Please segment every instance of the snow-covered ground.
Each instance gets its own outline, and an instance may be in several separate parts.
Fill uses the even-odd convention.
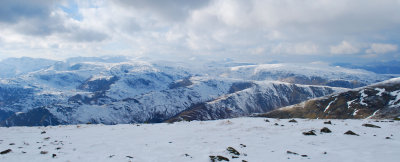
[[[184,161],[210,161],[210,156],[225,156],[231,161],[240,161],[244,160],[252,162],[279,161],[351,162],[356,161],[368,162],[385,161],[385,162],[396,161],[400,160],[400,121],[376,122],[372,120],[332,120],[332,125],[324,124],[324,120],[297,119],[297,124],[285,119],[267,119],[271,122],[266,122],[264,118],[238,118],[236,119],[209,121],[180,122],[172,124],[132,124],[108,126],[104,125],[78,125],[43,127],[22,127],[0,128],[0,152],[9,149],[13,151],[0,155],[0,161],[73,161],[133,161],[148,162],[169,161],[173,162]],[[227,147],[232,147],[240,153],[237,158],[232,158],[232,154],[227,151]],[[316,136],[305,136],[301,132],[316,130]],[[333,132],[320,134],[320,129],[327,126]],[[374,124],[382,128],[363,127],[365,123]],[[343,134],[349,130],[356,132],[359,136]],[[297,153],[299,155],[288,153],[288,151]]]

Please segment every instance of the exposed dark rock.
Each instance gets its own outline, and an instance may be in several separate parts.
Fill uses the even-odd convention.
[[[184,78],[183,80],[176,82],[170,84],[169,87],[171,89],[179,88],[181,87],[185,87],[189,86],[193,84],[190,80],[190,78]]]
[[[308,155],[300,155],[303,157],[308,157]]]
[[[15,114],[14,112],[8,111],[0,110],[0,121],[2,121],[6,119]],[[3,101],[0,101],[0,106],[2,106],[1,102]]]
[[[15,145],[15,143],[11,143],[8,145]]]
[[[57,155],[56,154],[52,154],[52,158],[55,158]]]
[[[104,102],[111,101],[115,101],[106,95],[106,91],[94,91],[91,96],[87,96],[79,94],[73,96],[68,99],[68,102],[71,103],[76,103],[81,105],[84,104],[91,104],[104,105]]]
[[[233,83],[231,87],[230,88],[228,93],[233,93],[244,90],[245,89],[249,88],[253,86],[253,83],[249,82],[241,82],[237,83]]]
[[[218,155],[216,156],[209,156],[211,161],[213,162],[220,161],[229,161],[229,159],[223,156]]]
[[[321,129],[320,132],[323,133],[331,133],[332,132],[329,128],[325,127]]]
[[[25,88],[21,86],[4,86],[0,85],[0,106],[8,105],[16,103],[30,96],[34,93],[34,89],[30,88]],[[0,117],[4,118],[4,113],[9,113],[11,112],[0,111]]]
[[[324,122],[324,124],[332,124],[331,121],[326,121],[328,122]]]
[[[134,157],[130,156],[125,156],[128,158],[132,159]]]
[[[362,126],[376,128],[380,128],[382,127],[371,124],[365,123],[367,124],[363,124]]]
[[[41,151],[40,154],[47,154],[49,152],[47,151]]]
[[[232,147],[228,147],[227,150],[229,153],[236,155],[240,155],[240,154],[237,150]]]
[[[246,145],[244,144],[240,144],[241,147],[246,147]]]
[[[12,151],[11,149],[6,149],[8,150],[1,151],[0,154],[3,154],[1,155],[6,154]]]
[[[274,125],[278,126],[280,124],[276,123]]]
[[[392,139],[389,137],[385,137],[385,139]]]
[[[307,132],[303,132],[303,135],[308,135],[306,136],[312,135],[316,136],[315,131],[316,130],[311,130]]]
[[[92,78],[87,79],[86,81],[79,86],[78,85],[77,89],[90,91],[91,92],[104,91],[109,90],[111,85],[115,83],[118,79],[119,78],[114,76],[109,79],[100,79],[92,80]]]
[[[263,120],[266,122],[271,122],[267,119]]]
[[[45,108],[36,108],[34,109],[28,111],[28,112],[17,115],[13,115],[4,121],[0,122],[0,126],[40,126],[57,125],[61,124],[55,116],[49,112],[49,110]]]
[[[287,122],[297,123],[297,121],[293,119],[292,119]]]
[[[47,131],[42,131],[41,134],[45,134],[46,132]]]
[[[343,134],[350,135],[354,135],[359,136],[359,135],[350,130],[349,130]]]
[[[298,155],[298,153],[290,151],[285,152],[288,154]]]

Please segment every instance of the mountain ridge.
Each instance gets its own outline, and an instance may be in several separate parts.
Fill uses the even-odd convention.
[[[300,65],[278,64],[249,65],[228,63],[214,63],[206,67],[202,71],[194,70],[181,64],[174,66],[158,64],[140,60],[130,60],[126,58],[78,58],[65,61],[55,61],[53,65],[34,71],[0,79],[0,122],[6,125],[4,121],[9,118],[17,119],[16,114],[25,113],[40,117],[40,113],[30,113],[32,109],[47,109],[60,124],[99,123],[109,124],[145,122],[162,122],[191,109],[193,105],[206,103],[202,111],[214,110],[224,115],[210,114],[210,117],[198,117],[205,120],[243,116],[253,113],[262,113],[280,107],[298,103],[311,98],[323,96],[343,89],[338,87],[351,87],[374,83],[379,79],[383,80],[391,77],[364,71],[330,67],[319,68]],[[22,62],[26,61],[30,58],[22,58]],[[326,84],[336,82],[336,86]],[[38,111],[44,115],[48,112]]]
[[[400,78],[396,78],[363,87],[322,97],[309,100],[296,105],[289,106],[272,111],[265,114],[259,114],[255,116],[283,118],[322,118],[345,119],[349,119],[378,118],[376,119],[385,118],[396,118],[400,116]]]

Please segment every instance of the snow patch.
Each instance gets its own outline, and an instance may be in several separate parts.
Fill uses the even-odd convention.
[[[359,110],[360,109],[356,109],[353,113],[353,114],[351,115],[356,116]]]
[[[366,119],[370,119],[374,116],[375,116],[378,111],[379,113],[379,110],[376,110],[373,114],[367,117]]]
[[[17,115],[17,116],[24,113],[25,112],[16,112],[15,115]]]
[[[389,101],[389,104],[391,108],[400,106],[400,90],[396,90],[398,91],[394,91],[390,93],[390,95],[396,97],[394,100]]]
[[[347,102],[348,108],[350,108],[350,105],[358,99],[355,99]]]
[[[329,109],[331,104],[335,102],[337,99],[336,97],[335,100],[331,101],[327,106],[324,111],[325,112]]]
[[[364,102],[364,98],[368,97],[367,93],[366,95],[364,88],[361,92],[360,90],[361,97],[360,98],[360,102],[359,102],[361,105],[368,106],[368,104]]]
[[[382,96],[382,92],[383,94],[386,90],[383,88],[376,88],[374,89],[378,91],[379,92],[375,95]]]

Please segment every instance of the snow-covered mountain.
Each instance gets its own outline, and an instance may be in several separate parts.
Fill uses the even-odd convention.
[[[26,74],[30,72],[37,71],[43,69],[45,69],[51,66],[58,61],[53,60],[43,59],[31,58],[27,57],[23,57],[21,58],[10,58],[0,61],[0,78],[8,78],[15,77],[21,75]]]
[[[387,118],[391,119],[400,117],[400,78],[394,78],[386,81],[368,86],[331,95],[320,98],[314,99],[295,105],[275,110],[258,116],[285,118],[332,118],[341,119],[378,118]]]
[[[103,123],[108,124],[142,122],[160,122],[170,119],[177,119],[187,112],[207,112],[200,115],[191,114],[191,119],[216,119],[241,116],[253,113],[263,113],[284,106],[299,103],[305,100],[345,90],[337,87],[350,87],[364,85],[389,78],[391,77],[360,70],[352,70],[335,67],[328,67],[319,69],[302,65],[274,64],[254,65],[232,64],[219,64],[205,65],[203,70],[193,69],[183,64],[166,65],[137,60],[133,60],[123,57],[117,57],[87,58],[82,57],[58,61],[28,58],[12,59],[15,65],[22,65],[27,62],[29,66],[12,66],[21,73],[1,75],[0,84],[0,125],[42,125],[92,123]],[[335,80],[345,84],[337,84],[330,87],[320,85],[327,85]],[[199,111],[198,105],[204,105]]]
[[[336,92],[343,91],[344,89],[329,87],[318,86],[300,85],[279,82],[263,81],[265,82],[257,81],[258,82],[236,83],[232,84],[230,93],[219,97],[213,100],[193,105],[188,109],[180,113],[173,118],[168,120],[168,122],[172,122],[184,120],[188,121],[193,120],[203,120],[222,119],[243,116],[249,115],[253,113],[267,112],[282,107],[295,104],[313,98],[327,95]]]
[[[335,87],[355,88],[367,85],[392,78],[392,76],[388,75],[381,75],[371,72],[363,70],[357,69],[350,69],[344,68],[337,66],[334,67],[321,64],[262,64],[260,65],[250,65],[236,66],[228,68],[225,72],[220,75],[221,77],[238,78],[243,78],[251,80],[277,80],[290,83],[313,85],[323,85]]]

